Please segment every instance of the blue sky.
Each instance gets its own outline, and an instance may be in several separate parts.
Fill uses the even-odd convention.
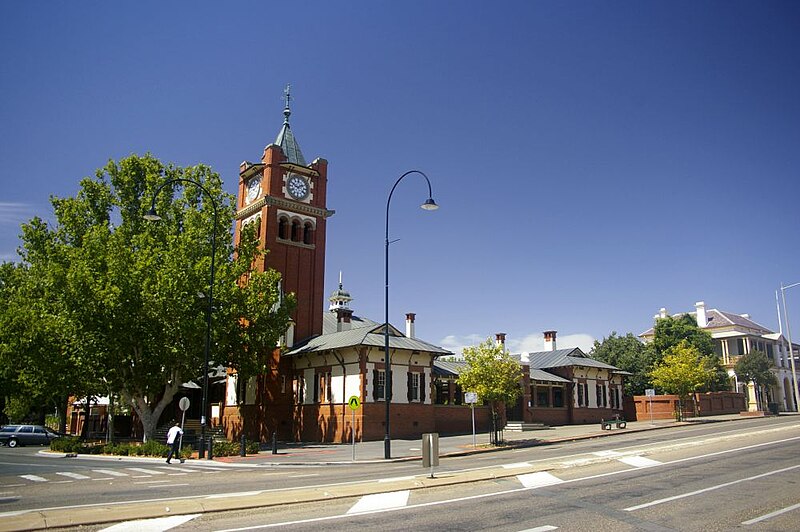
[[[391,322],[402,328],[404,312],[417,313],[417,336],[454,350],[505,331],[512,351],[541,349],[541,331],[558,329],[560,346],[589,347],[593,338],[647,329],[660,306],[673,312],[693,310],[694,301],[704,300],[709,308],[750,314],[757,322],[776,330],[775,288],[800,280],[798,237],[800,184],[800,5],[796,2],[421,2],[323,2],[3,2],[0,29],[0,258],[13,261],[21,222],[35,215],[50,216],[49,195],[75,195],[80,180],[111,159],[147,152],[180,165],[207,163],[222,175],[229,191],[236,192],[239,162],[259,159],[264,146],[274,141],[282,122],[283,87],[293,85],[292,127],[308,161],[320,156],[329,160],[329,209],[326,291],[334,290],[341,269],[357,315],[383,320],[383,225],[388,189],[405,170],[420,169],[430,177],[439,210],[430,214],[416,208],[427,196],[423,180],[408,176],[393,195],[391,210]],[[800,287],[787,292],[791,317],[800,321]]]

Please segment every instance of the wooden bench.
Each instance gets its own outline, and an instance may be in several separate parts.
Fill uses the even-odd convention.
[[[626,421],[618,416],[615,416],[615,418],[610,420],[605,420],[601,419],[601,426],[602,430],[611,430],[613,424],[619,429],[626,429]]]

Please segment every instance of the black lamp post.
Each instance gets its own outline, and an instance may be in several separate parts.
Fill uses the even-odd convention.
[[[153,195],[151,207],[143,217],[150,221],[158,221],[162,219],[155,211],[155,201],[161,189],[170,184],[178,182],[183,182],[195,185],[210,199],[213,210],[213,222],[209,289],[208,300],[208,306],[206,312],[206,335],[204,353],[203,388],[201,422],[201,441],[199,451],[199,458],[205,458],[205,448],[206,418],[208,402],[208,380],[213,304],[213,291],[215,272],[217,211],[216,201],[209,191],[198,182],[187,178],[175,178],[167,181],[158,187]]]
[[[395,189],[402,179],[408,175],[414,173],[420,174],[426,180],[429,191],[429,197],[420,207],[425,210],[437,210],[438,206],[432,198],[432,193],[430,181],[426,175],[422,172],[417,170],[410,170],[399,177],[393,186],[388,197],[386,207],[385,242],[385,323],[384,327],[385,373],[384,395],[385,405],[385,428],[384,449],[385,459],[391,459],[390,420],[390,406],[392,395],[392,387],[391,364],[389,344],[389,229],[389,209],[392,196]]]

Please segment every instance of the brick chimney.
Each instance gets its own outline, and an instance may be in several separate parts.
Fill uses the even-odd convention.
[[[696,314],[696,318],[698,327],[703,328],[707,327],[708,323],[707,318],[705,307],[705,303],[703,301],[695,302]]]
[[[406,313],[406,337],[411,338],[415,338],[415,313]]]
[[[557,331],[554,330],[544,331],[544,351],[555,351],[557,347],[556,346],[556,335]]]
[[[345,331],[350,330],[352,326],[351,321],[353,310],[346,308],[335,308],[335,310],[337,317],[337,332]]]
[[[496,333],[496,345],[500,347],[505,347],[506,333]]]

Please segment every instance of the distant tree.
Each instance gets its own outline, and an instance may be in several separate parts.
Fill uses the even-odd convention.
[[[650,372],[650,376],[655,387],[668,394],[674,394],[678,396],[681,403],[704,386],[714,377],[715,369],[709,358],[701,354],[697,348],[684,340],[677,345],[667,349],[662,359]],[[679,406],[679,419],[682,414],[682,407]]]
[[[482,402],[490,405],[493,419],[495,419],[496,408],[500,403],[507,404],[513,404],[522,393],[521,382],[523,375],[520,364],[512,358],[504,346],[497,344],[489,338],[480,344],[464,348],[463,353],[466,366],[458,378],[458,383],[464,391],[476,392]]]
[[[13,344],[8,351],[25,360],[40,360],[28,379],[76,396],[115,392],[135,410],[143,425],[146,440],[151,437],[162,413],[183,383],[203,377],[206,328],[206,300],[198,295],[208,294],[212,235],[216,234],[214,303],[211,362],[252,373],[265,368],[264,352],[275,347],[288,322],[294,298],[281,296],[277,271],[251,272],[253,265],[262,259],[252,230],[246,231],[240,248],[233,249],[231,230],[234,212],[234,198],[223,192],[220,177],[204,165],[184,168],[164,164],[149,155],[111,161],[92,178],[83,179],[76,197],[52,199],[56,223],[52,227],[38,218],[23,226],[22,279],[33,315],[18,305],[18,314],[7,317],[18,326],[17,331],[38,341]],[[157,224],[142,219],[158,186],[171,179],[190,179],[204,186],[219,208],[216,226],[211,201],[197,186],[178,182],[161,190],[155,205],[163,220]],[[56,387],[60,372],[74,385],[63,389]]]
[[[730,390],[730,381],[726,372],[722,367],[719,358],[714,352],[714,342],[709,332],[699,327],[696,322],[695,318],[688,314],[683,314],[676,318],[669,316],[657,319],[654,329],[654,337],[651,345],[653,349],[652,364],[654,365],[661,361],[668,350],[679,345],[684,342],[693,347],[707,360],[704,364],[713,367],[713,375],[702,388],[706,391]]]
[[[649,372],[652,368],[653,354],[653,348],[643,343],[631,333],[620,337],[615,330],[611,335],[600,341],[595,340],[590,355],[596,359],[624,370],[633,375],[625,376],[625,394],[630,395],[643,395],[646,389],[652,387]]]
[[[734,371],[740,382],[752,382],[755,388],[757,402],[760,408],[764,408],[763,399],[763,389],[776,384],[777,380],[774,374],[771,370],[772,364],[768,356],[765,353],[755,350],[740,356],[734,366]]]

